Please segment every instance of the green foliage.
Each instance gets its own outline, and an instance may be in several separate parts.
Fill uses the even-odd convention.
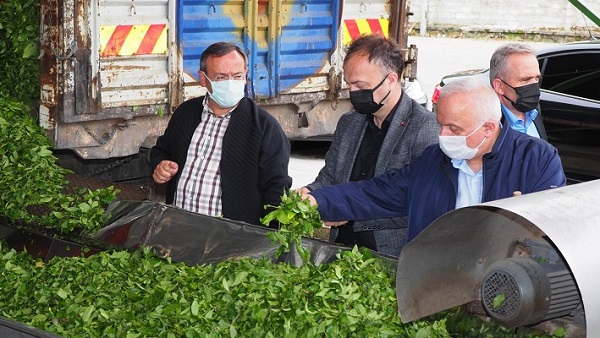
[[[29,105],[36,101],[39,96],[39,63],[38,57],[39,21],[39,6],[37,0],[1,0],[0,5],[0,61],[0,93],[5,93]]]
[[[68,194],[58,193],[55,199],[50,200],[45,206],[52,211],[48,214],[44,215],[39,218],[39,222],[47,226],[58,230],[63,233],[69,233],[76,229],[83,230],[85,233],[92,234],[98,231],[104,223],[104,211],[106,206],[115,199],[118,192],[118,190],[111,186],[106,188],[93,190],[88,189],[84,189],[72,194]]]
[[[0,192],[0,214],[15,220],[19,219],[28,222],[36,222],[65,233],[77,228],[91,233],[96,231],[103,225],[102,219],[106,205],[116,198],[118,191],[111,187],[106,189],[84,190],[71,194],[66,194],[62,192],[68,183],[64,176],[70,171],[59,166],[50,149],[50,144],[43,129],[39,127],[30,115],[25,104],[9,99],[0,93]],[[41,215],[30,214],[31,207],[50,211]]]
[[[14,219],[23,219],[31,222],[32,217],[27,210],[29,206],[42,205],[52,201],[58,193],[67,183],[63,176],[68,172],[55,164],[56,160],[49,149],[50,145],[43,130],[39,127],[28,113],[28,108],[23,104],[0,95],[0,168],[0,188],[3,192],[0,196],[0,209],[4,215]]]
[[[534,337],[541,338],[559,338],[563,337],[565,329],[561,328],[550,334],[532,330],[526,327],[521,327],[509,329],[497,323],[490,320],[486,321],[482,320],[476,316],[470,315],[462,308],[455,308],[428,317],[428,319],[434,321],[445,320],[446,326],[449,332],[458,333],[455,337],[472,338],[495,338],[500,337],[523,338],[530,338]]]
[[[304,262],[310,261],[310,250],[301,245],[302,236],[314,236],[314,230],[322,227],[322,223],[316,206],[311,206],[309,200],[302,200],[301,195],[293,190],[289,190],[289,194],[284,193],[281,199],[281,204],[260,220],[264,225],[268,225],[275,220],[279,223],[279,230],[275,232],[271,232],[267,234],[273,243],[278,242],[280,245],[276,252],[277,258],[281,253],[290,251],[293,245]],[[274,206],[265,206],[269,208]]]
[[[5,267],[0,275],[3,291],[0,295],[0,307],[3,316],[64,336],[109,337],[318,337],[326,336],[335,337],[357,336],[362,337],[449,337],[442,322],[419,322],[415,324],[403,325],[397,315],[392,275],[374,259],[366,259],[358,251],[342,253],[338,261],[318,267],[310,264],[297,268],[288,264],[274,264],[267,260],[240,259],[212,265],[193,266],[161,260],[146,251],[126,252],[103,252],[87,258],[54,258],[45,265],[4,247],[0,255],[0,266]],[[348,272],[358,267],[358,271]]]
[[[370,256],[356,249],[340,253],[336,261],[318,266],[307,264],[297,267],[287,264],[273,264],[270,260],[241,258],[212,265],[191,266],[157,258],[149,250],[104,252],[88,257],[54,258],[46,264],[22,252],[15,252],[0,240],[0,315],[67,337],[398,337],[425,338],[448,337],[513,337],[514,331],[478,319],[459,310],[452,310],[404,325],[398,317],[393,275],[379,258]],[[535,337],[523,331],[518,337]]]

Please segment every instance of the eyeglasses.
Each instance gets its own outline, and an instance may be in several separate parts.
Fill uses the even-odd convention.
[[[245,79],[245,75],[235,75],[231,77],[225,76],[217,76],[213,81],[217,82],[229,80],[243,80]]]
[[[232,76],[232,77],[221,75],[217,75],[214,79],[210,79],[206,73],[202,71],[199,72],[201,72],[211,81],[215,82],[219,82],[229,80],[245,80],[246,76],[245,74],[237,74]]]

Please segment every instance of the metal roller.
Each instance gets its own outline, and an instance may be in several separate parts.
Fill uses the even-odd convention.
[[[583,327],[587,337],[593,337],[589,333],[600,332],[600,293],[597,282],[600,271],[600,248],[597,244],[600,234],[600,215],[597,207],[600,203],[600,180],[596,180],[454,210],[440,217],[403,249],[398,261],[396,288],[400,315],[403,322],[409,322],[451,308],[473,302],[480,302],[489,317],[508,327],[536,324],[569,315],[577,308],[584,314]]]

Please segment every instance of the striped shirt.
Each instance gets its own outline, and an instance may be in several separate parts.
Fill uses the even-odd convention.
[[[211,216],[222,216],[221,185],[221,177],[219,167],[221,161],[223,138],[231,117],[231,111],[222,117],[217,117],[208,109],[208,96],[205,97],[202,114],[202,120],[195,130],[187,152],[186,161],[175,193],[174,204],[186,210]]]

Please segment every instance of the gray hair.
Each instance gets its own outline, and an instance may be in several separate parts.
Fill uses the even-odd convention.
[[[248,60],[247,56],[243,50],[238,46],[234,44],[226,42],[218,42],[212,44],[203,51],[200,58],[200,71],[206,72],[206,64],[207,60],[210,56],[221,57],[228,54],[233,51],[235,51],[242,55],[245,61],[246,69],[248,66]]]
[[[473,77],[467,77],[452,81],[442,87],[439,99],[440,100],[457,95],[465,95],[468,97],[469,103],[476,107],[475,115],[476,123],[483,123],[491,119],[492,120],[499,124],[502,116],[500,102],[497,94],[492,87]]]
[[[508,72],[508,59],[510,55],[517,54],[530,54],[536,56],[535,50],[529,46],[525,44],[521,43],[510,43],[500,47],[496,49],[492,56],[490,60],[489,74],[490,80],[490,84],[496,78],[505,77]]]

